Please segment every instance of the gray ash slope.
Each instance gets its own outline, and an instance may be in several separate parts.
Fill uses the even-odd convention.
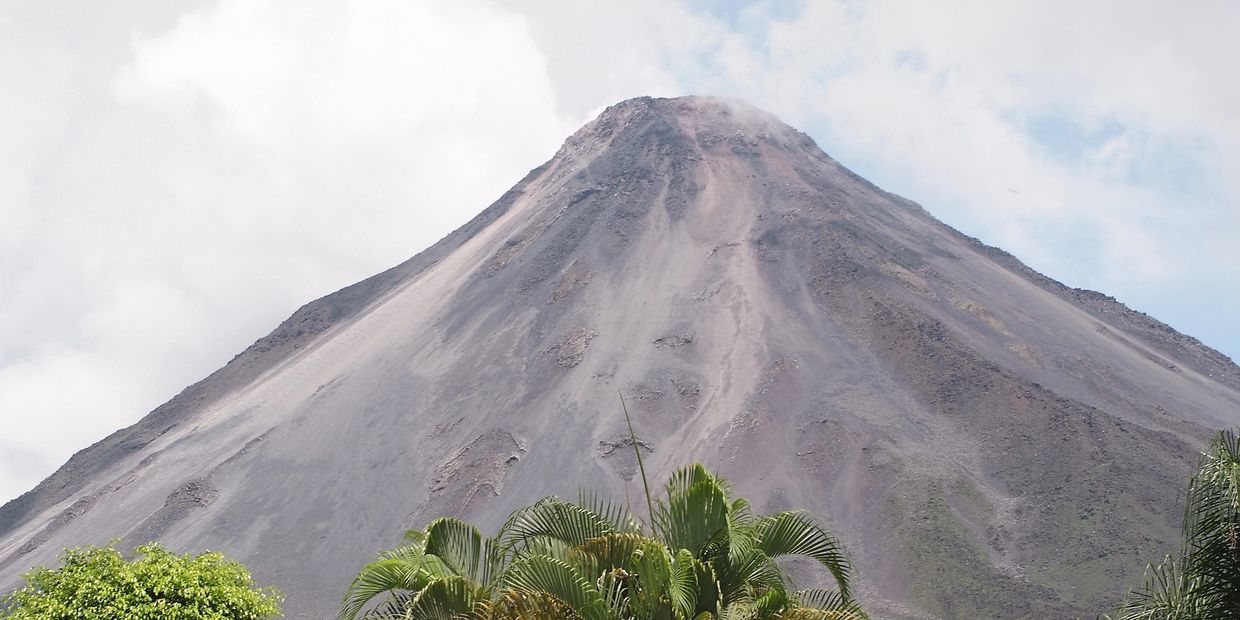
[[[820,514],[846,542],[860,568],[862,595],[877,617],[1061,618],[1100,612],[1140,576],[1144,563],[1176,549],[1182,487],[1200,445],[1214,428],[1240,423],[1240,369],[1214,350],[1102,295],[1062,286],[852,174],[778,119],[735,102],[703,98],[639,99],[615,105],[571,137],[556,155],[462,229],[400,266],[309,304],[221,369],[144,418],[78,454],[35,489],[0,508],[0,588],[32,565],[53,562],[60,548],[122,537],[128,544],[154,538],[180,550],[220,549],[250,565],[259,579],[286,590],[290,618],[332,617],[347,581],[373,553],[434,516],[452,513],[494,528],[514,506],[547,494],[572,495],[580,485],[633,494],[635,468],[615,394],[626,392],[656,477],[685,462],[700,461],[728,476],[762,510],[803,507]]]

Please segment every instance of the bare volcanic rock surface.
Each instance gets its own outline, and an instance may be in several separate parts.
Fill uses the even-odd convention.
[[[797,507],[815,511],[844,539],[859,567],[861,597],[878,618],[1063,618],[1105,611],[1141,576],[1144,564],[1176,549],[1182,489],[1198,450],[1214,428],[1240,424],[1240,369],[1224,356],[1105,295],[1066,287],[935,220],[914,203],[886,193],[841,167],[803,134],[744,104],[710,98],[640,99],[612,106],[566,141],[561,150],[463,228],[400,266],[309,304],[225,366],[131,426],[82,451],[35,489],[0,508],[0,588],[72,545],[156,538],[181,551],[219,549],[249,564],[258,579],[286,590],[289,618],[331,618],[352,575],[379,549],[397,543],[402,531],[442,514],[458,515],[494,529],[512,508],[547,494],[572,495],[581,485],[622,495],[640,492],[616,392],[625,392],[655,477],[697,460],[724,474],[763,511]]]

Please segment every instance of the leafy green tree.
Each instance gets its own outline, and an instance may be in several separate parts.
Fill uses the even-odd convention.
[[[383,552],[378,560],[364,567],[347,592],[340,618],[470,618],[491,619],[538,618],[709,620],[713,619],[852,620],[866,618],[851,596],[850,581],[852,570],[837,540],[807,514],[797,512],[757,515],[745,499],[731,499],[728,483],[697,464],[675,472],[667,483],[664,498],[650,502],[650,525],[642,524],[620,506],[585,494],[573,503],[550,497],[514,512],[495,538],[484,537],[474,526],[451,518],[439,518],[422,530],[408,533],[402,546]],[[834,587],[791,591],[777,558],[802,555],[817,562],[833,575]]]
[[[1168,556],[1161,564],[1149,568],[1145,585],[1133,594],[1116,616],[1121,620],[1157,620],[1240,619],[1240,441],[1233,430],[1223,430],[1218,433],[1201,459],[1198,472],[1190,479],[1183,529],[1185,542],[1179,557]]]
[[[68,549],[61,558],[62,565],[59,569],[38,568],[24,575],[26,586],[0,599],[0,620],[258,620],[280,616],[281,594],[273,588],[255,588],[250,574],[244,566],[217,553],[206,553],[194,557],[177,555],[154,543],[137,547],[135,559],[127,560],[112,546]]]

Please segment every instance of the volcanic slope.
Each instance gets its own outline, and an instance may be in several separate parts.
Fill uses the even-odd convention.
[[[760,511],[802,507],[820,515],[846,542],[859,567],[861,596],[876,617],[1062,618],[1104,611],[1141,577],[1144,564],[1176,549],[1182,490],[1195,456],[1212,429],[1240,423],[1240,369],[1223,355],[1101,294],[1065,287],[937,221],[915,204],[876,188],[822,153],[808,137],[761,111],[725,99],[639,99],[612,106],[567,140],[559,152],[464,227],[402,265],[309,304],[225,366],[133,425],[82,451],[36,488],[0,509],[0,586],[13,586],[20,571],[53,561],[61,548],[120,537],[127,545],[155,538],[179,550],[219,549],[249,564],[259,580],[285,589],[289,618],[331,618],[351,577],[377,550],[397,543],[403,530],[448,513],[496,528],[513,507],[552,493],[570,496],[581,486],[632,496],[641,492],[616,393],[625,392],[655,480],[681,464],[699,461],[729,477]]]

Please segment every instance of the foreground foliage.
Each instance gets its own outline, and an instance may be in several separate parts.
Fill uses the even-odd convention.
[[[272,588],[256,588],[244,566],[217,553],[207,553],[194,557],[176,555],[153,543],[136,548],[136,558],[127,561],[114,547],[66,549],[60,569],[38,568],[24,575],[27,585],[5,597],[0,603],[0,620],[259,620],[280,615],[281,594]]]
[[[591,620],[635,619],[702,620],[714,619],[855,620],[866,617],[850,596],[851,568],[837,540],[807,514],[797,512],[757,515],[745,499],[729,499],[729,484],[697,464],[675,472],[665,486],[665,498],[650,502],[651,524],[639,523],[625,508],[586,494],[573,503],[550,497],[514,512],[495,538],[486,538],[473,525],[451,518],[438,518],[422,530],[409,532],[402,546],[381,553],[380,558],[363,568],[346,593],[340,619],[373,618],[580,619]],[[776,558],[799,555],[813,560],[832,574],[835,587],[791,591]]]
[[[1218,434],[1202,457],[1199,470],[1190,480],[1185,513],[1183,550],[1178,557],[1168,557],[1159,565],[1150,567],[1145,585],[1132,596],[1117,616],[1118,620],[1159,620],[1240,619],[1240,441],[1234,431],[1224,430]]]

